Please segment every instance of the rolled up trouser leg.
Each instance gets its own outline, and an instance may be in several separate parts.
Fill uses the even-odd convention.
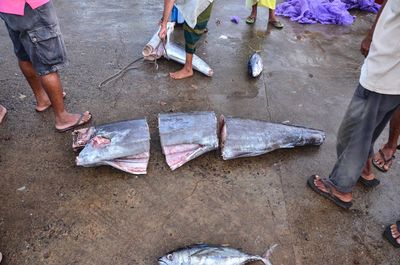
[[[194,54],[196,50],[196,45],[199,40],[204,32],[205,32],[209,19],[210,19],[213,3],[209,3],[211,4],[198,16],[197,23],[195,27],[196,28],[191,28],[185,23],[183,27],[184,31],[185,43],[185,50],[187,53]]]

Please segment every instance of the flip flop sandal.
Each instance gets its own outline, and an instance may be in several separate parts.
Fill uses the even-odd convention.
[[[381,158],[384,162],[383,165],[379,165],[375,159],[372,159],[372,162],[375,167],[382,172],[386,173],[389,170],[384,169],[384,166],[388,165],[395,157],[394,154],[391,158],[387,159],[386,159],[384,154],[382,150],[383,149],[379,149],[379,153],[381,157]],[[390,169],[391,164],[387,167]]]
[[[246,23],[252,25],[250,24],[254,24],[256,22],[256,18],[254,17],[249,16],[246,20]]]
[[[389,241],[395,248],[400,248],[400,244],[397,242],[397,238],[395,238],[392,236],[391,229],[391,225],[389,225],[385,230],[383,234],[383,237]],[[397,221],[396,223],[398,231],[400,231],[400,221]]]
[[[85,113],[81,113],[80,116],[80,117],[77,122],[73,125],[63,129],[57,129],[56,127],[56,131],[60,133],[63,133],[71,130],[82,125],[87,124],[90,120],[91,122],[92,116],[90,112],[89,111],[90,119],[85,122],[81,123],[82,120],[85,115],[83,114]]]
[[[317,176],[318,175],[313,175],[308,178],[307,183],[310,188],[318,194],[327,199],[331,201],[338,206],[342,208],[347,210],[352,206],[352,202],[345,202],[334,196],[332,192],[332,188],[330,185],[326,185],[324,182],[326,188],[328,189],[328,192],[324,192],[317,187],[314,183],[314,181]],[[323,181],[322,178],[321,181]]]
[[[380,184],[380,180],[375,178],[371,180],[364,179],[364,178],[360,176],[358,180],[358,183],[362,184],[364,187],[368,188],[372,188],[376,187]]]
[[[284,27],[283,23],[282,23],[279,21],[270,21],[269,23],[275,27],[277,29],[283,29]]]

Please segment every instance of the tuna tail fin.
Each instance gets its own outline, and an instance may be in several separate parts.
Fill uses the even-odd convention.
[[[273,244],[275,245],[272,245],[262,257],[262,260],[265,265],[272,265],[271,261],[270,263],[270,258],[273,252],[278,245],[277,244]]]

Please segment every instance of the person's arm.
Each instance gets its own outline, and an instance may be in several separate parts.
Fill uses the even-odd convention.
[[[161,23],[161,28],[159,33],[159,37],[163,40],[165,39],[167,31],[166,26],[173,8],[175,0],[164,0],[164,8],[163,17]]]
[[[366,57],[368,55],[370,47],[372,41],[373,35],[376,25],[383,10],[386,4],[387,0],[385,0],[382,4],[380,9],[377,15],[374,23],[372,27],[369,31],[367,35],[363,40],[361,43],[361,47],[360,50],[362,54]]]

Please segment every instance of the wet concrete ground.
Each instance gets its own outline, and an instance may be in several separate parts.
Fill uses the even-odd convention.
[[[359,52],[359,43],[375,16],[358,12],[355,24],[350,27],[295,24],[284,18],[285,29],[281,31],[266,29],[265,10],[260,10],[256,26],[247,26],[244,22],[248,12],[241,3],[217,0],[208,31],[197,53],[214,68],[215,76],[210,79],[197,73],[191,80],[171,81],[167,73],[181,67],[172,62],[159,61],[159,69],[148,63],[137,63],[138,69],[130,71],[117,81],[100,89],[97,84],[139,56],[142,48],[154,32],[161,14],[162,1],[153,0],[139,1],[72,0],[55,2],[71,61],[70,66],[61,73],[67,95],[66,102],[69,109],[79,111],[89,109],[94,115],[94,124],[147,116],[151,128],[152,148],[148,176],[135,177],[108,167],[92,168],[75,167],[70,134],[59,134],[54,131],[52,111],[41,114],[35,113],[32,93],[19,71],[4,27],[0,26],[0,102],[9,109],[8,119],[0,128],[0,251],[6,256],[2,264],[156,264],[157,257],[177,247],[200,242],[229,244],[255,254],[262,254],[273,242],[281,245],[272,257],[273,264],[400,264],[399,252],[384,241],[381,235],[384,226],[397,220],[400,212],[400,180],[398,176],[399,162],[395,161],[390,174],[377,173],[383,184],[371,192],[357,186],[351,211],[344,211],[316,195],[306,187],[306,178],[313,173],[328,174],[335,160],[336,131],[357,83],[362,57]],[[260,157],[223,162],[218,152],[209,153],[173,172],[169,170],[162,155],[158,137],[156,116],[159,112],[213,110],[217,113],[280,122],[284,121],[325,130],[327,134],[326,143],[319,148],[303,148],[277,151]],[[263,78],[251,80],[246,75],[247,60],[253,49],[261,51],[265,66]],[[238,26],[229,21],[231,14],[242,17]],[[177,29],[175,38],[182,42],[181,30]],[[386,134],[378,141],[377,146],[384,142]],[[227,40],[218,38],[222,34],[228,36]]]

